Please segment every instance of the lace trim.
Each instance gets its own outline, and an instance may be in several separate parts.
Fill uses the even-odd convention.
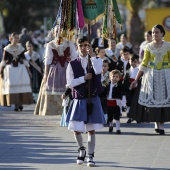
[[[147,68],[146,72],[145,73],[142,78],[142,83],[140,91],[139,100],[138,99],[139,104],[149,107],[170,107],[170,85],[169,87],[170,81],[170,69],[165,69],[159,70]]]
[[[13,60],[17,61],[18,57],[18,55],[22,53],[25,49],[20,45],[17,45],[17,51],[14,52],[12,48],[11,49],[11,44],[7,45],[4,49],[6,51],[10,53],[11,55],[12,53],[13,59]]]
[[[157,66],[159,62],[163,62],[163,57],[170,49],[170,43],[166,42],[164,42],[161,48],[156,49],[154,46],[153,41],[151,44],[150,42],[147,46],[147,50],[151,52],[153,54],[155,54],[155,58],[153,62],[155,66]]]
[[[54,40],[50,42],[49,45],[52,49],[55,49],[58,53],[60,57],[64,56],[64,52],[67,47],[69,47],[69,41],[64,41],[64,43],[59,45],[57,44],[55,40]]]

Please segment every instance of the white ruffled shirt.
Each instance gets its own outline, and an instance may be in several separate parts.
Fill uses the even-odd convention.
[[[45,52],[45,62],[44,60],[45,65],[50,65],[52,62],[53,58],[53,54],[52,49],[50,45],[51,44],[47,44],[47,46]],[[78,55],[74,44],[72,41],[69,41],[68,47],[70,47],[70,56],[71,60],[72,60],[76,59]],[[67,44],[66,40],[63,44],[59,45],[59,48],[61,48],[61,51],[63,47],[64,49]]]
[[[130,78],[131,78],[135,79],[139,69],[138,67],[133,68],[132,65],[129,70],[129,72]]]
[[[71,89],[72,88],[81,84],[85,82],[84,77],[85,76],[82,76],[78,78],[74,79],[74,75],[72,67],[70,63],[69,63],[67,67],[66,73],[67,87],[68,85]],[[96,75],[101,74],[102,70],[102,64],[103,64],[101,59],[100,58],[92,57],[90,58],[92,65],[92,66]],[[81,59],[81,64],[84,70],[85,75],[87,72],[86,67],[87,69],[88,60],[88,56],[84,57],[79,56]]]

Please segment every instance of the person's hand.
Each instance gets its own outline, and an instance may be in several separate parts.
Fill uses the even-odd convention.
[[[65,94],[62,94],[61,97],[62,100],[66,98]]]
[[[90,44],[88,47],[87,45],[87,51],[88,53],[91,57],[95,57],[96,55],[93,51],[93,49]]]
[[[137,80],[135,80],[131,83],[130,88],[131,89],[132,89],[136,87],[137,85]]]
[[[92,73],[87,73],[84,77],[85,80],[90,80],[92,77]]]

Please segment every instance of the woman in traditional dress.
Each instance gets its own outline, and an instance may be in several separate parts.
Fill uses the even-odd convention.
[[[53,40],[47,44],[45,55],[45,71],[38,98],[34,114],[43,116],[46,115],[57,115],[57,114],[61,115],[63,110],[61,96],[65,91],[66,83],[66,70],[68,63],[70,59],[74,59],[77,57],[77,53],[75,47],[75,45],[70,41],[68,41],[64,40],[62,44],[61,42],[60,45],[58,40],[55,39]],[[57,33],[57,29],[53,29],[56,31],[56,35]]]
[[[7,45],[4,49],[3,58],[1,62],[1,67],[0,71],[1,79],[1,89],[0,104],[3,106],[10,106],[15,103],[15,111],[22,110],[23,108],[22,104],[29,104],[33,103],[32,92],[31,88],[30,79],[31,74],[29,70],[29,64],[25,58],[24,52],[24,48],[19,44],[18,45],[19,39],[19,34],[13,32],[10,36],[10,40],[11,44]]]
[[[43,72],[40,56],[37,52],[33,50],[33,46],[32,42],[28,41],[27,43],[26,41],[26,46],[27,52],[24,53],[26,58],[29,62],[30,66],[30,70],[32,74],[32,80],[31,78],[32,82],[31,82],[32,84],[32,90],[34,98],[34,102],[35,100],[36,102],[37,98],[41,84]]]
[[[164,122],[170,121],[170,43],[163,41],[163,37],[165,36],[165,32],[164,28],[160,25],[155,25],[152,29],[152,33],[153,41],[146,46],[143,60],[139,68],[139,70],[134,82],[132,82],[131,87],[132,88],[136,86],[139,79],[142,75],[141,87],[138,86],[138,90],[133,99],[130,111],[130,116],[138,122],[155,122],[155,131],[161,135],[165,135],[163,124],[164,126]]]

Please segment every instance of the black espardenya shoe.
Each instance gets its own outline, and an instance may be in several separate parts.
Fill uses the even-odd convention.
[[[161,135],[165,135],[165,131],[161,129],[159,129],[159,134]]]
[[[117,130],[116,133],[117,134],[121,134],[121,130]]]
[[[93,161],[94,153],[93,154],[89,154],[89,157],[87,159],[87,166],[90,167],[94,167],[95,166],[95,162]]]
[[[159,129],[155,129],[155,133],[159,133]]]
[[[21,104],[19,107],[20,112],[21,111],[23,110],[23,106]]]
[[[84,150],[87,149],[83,146],[78,149],[79,155],[80,155],[81,150],[82,151],[85,151],[84,154],[84,156],[80,156],[77,157],[77,163],[78,165],[82,165],[84,162],[86,155],[86,151]]]
[[[110,126],[109,128],[109,132],[113,132],[113,126]]]

